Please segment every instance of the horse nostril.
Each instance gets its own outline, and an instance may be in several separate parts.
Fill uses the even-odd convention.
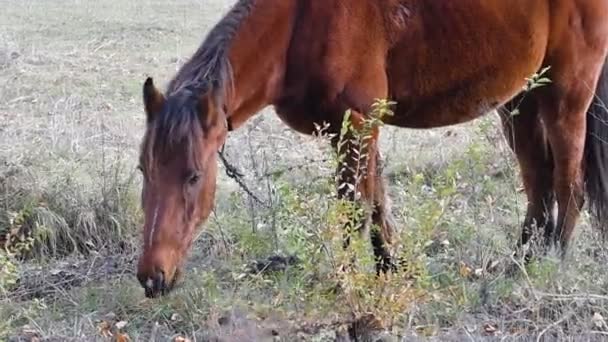
[[[156,273],[154,281],[154,288],[155,292],[159,292],[164,291],[166,286],[165,281],[165,276],[164,271],[160,270],[156,272]]]
[[[160,270],[156,270],[153,274],[146,277],[142,274],[138,276],[140,282],[145,291],[145,296],[149,298],[153,298],[165,293],[167,291],[167,287],[165,275],[164,271]]]
[[[148,279],[145,284],[144,288],[145,296],[148,298],[154,298],[155,296],[155,292],[152,285],[153,282],[152,279]]]

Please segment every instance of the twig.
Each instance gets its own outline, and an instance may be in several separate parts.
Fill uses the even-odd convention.
[[[152,328],[150,339],[150,341],[155,342],[156,340],[156,336],[159,325],[158,322],[154,322],[154,324]]]
[[[255,157],[255,153],[251,141],[251,132],[253,128],[248,131],[247,138],[247,143],[249,151],[249,154],[251,162],[251,169],[253,172],[254,176],[258,177],[258,167],[257,162]],[[253,198],[250,195],[249,200],[249,208],[251,219],[252,233],[255,234],[257,233],[257,224],[255,207]]]
[[[527,272],[522,264],[516,260],[513,254],[509,254],[510,258],[512,262],[514,262],[523,274],[530,290],[536,301],[540,300],[536,292]]]
[[[552,298],[558,300],[587,300],[591,299],[596,300],[603,300],[608,301],[608,296],[592,294],[554,294],[543,292],[537,292],[540,296],[545,297]]]
[[[220,221],[217,216],[215,209],[212,210],[212,211],[214,218],[214,219],[216,222],[225,248],[227,253],[229,253],[229,246],[224,234],[222,226],[220,223]],[[195,239],[195,240],[199,240],[198,239],[202,233],[202,229],[201,231],[197,236]]]
[[[544,329],[541,332],[537,338],[536,342],[540,342],[543,335],[552,328],[560,324],[564,321],[570,318],[574,313],[572,310],[571,312],[566,315],[559,320],[549,325]]]
[[[276,206],[273,195],[275,192],[271,184],[270,178],[266,178],[266,183],[270,208],[272,217],[271,220],[271,226],[273,234],[274,242],[274,246],[275,250],[279,250],[279,239],[277,229],[277,211],[275,207]],[[263,152],[264,156],[263,160],[264,170],[265,172],[268,168],[268,164],[265,152]]]
[[[475,340],[471,334],[469,333],[468,329],[465,328],[463,329],[469,339],[474,342]]]
[[[117,41],[114,40],[109,40],[107,41],[102,43],[94,49],[93,48],[92,53],[95,53],[101,49],[113,44]]]
[[[35,97],[30,95],[26,95],[28,96],[20,96],[12,99],[7,102],[8,105],[13,104],[18,102],[22,102],[31,101],[35,100]]]

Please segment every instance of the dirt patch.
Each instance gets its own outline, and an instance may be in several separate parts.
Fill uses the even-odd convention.
[[[98,254],[86,259],[77,257],[70,257],[53,262],[46,265],[34,264],[24,264],[21,270],[17,285],[14,290],[9,293],[9,298],[13,300],[30,300],[36,298],[51,298],[62,295],[72,288],[83,286],[92,282],[127,276],[134,276],[135,264],[135,255],[102,255]]]
[[[296,265],[299,263],[299,259],[295,256],[291,255],[287,256],[279,255],[271,255],[269,257],[252,261],[247,266],[247,272],[256,274],[257,273],[276,272],[285,271],[288,267]]]

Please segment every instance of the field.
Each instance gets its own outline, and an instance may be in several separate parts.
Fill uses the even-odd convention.
[[[339,249],[339,224],[345,210],[334,197],[334,155],[325,139],[296,134],[280,122],[269,107],[228,138],[225,155],[244,175],[245,185],[265,203],[254,202],[221,168],[215,212],[199,233],[188,263],[185,279],[173,293],[160,299],[146,299],[133,271],[140,247],[142,214],[139,203],[141,177],[135,167],[144,124],[141,87],[147,75],[164,85],[234,1],[222,0],[129,1],[107,0],[22,1],[0,0],[0,241],[4,247],[0,253],[0,341],[291,341],[504,340],[508,341],[569,340],[583,341],[608,339],[608,251],[598,233],[591,230],[584,213],[567,261],[561,264],[554,251],[524,267],[511,254],[526,210],[516,162],[502,135],[496,113],[460,126],[421,131],[383,127],[382,148],[394,215],[398,223],[400,243],[397,251],[408,264],[401,272],[387,279],[376,279],[372,271],[366,241],[356,241],[350,253]],[[361,272],[339,273],[334,265],[354,252],[361,262]],[[258,267],[275,255],[270,267]]]

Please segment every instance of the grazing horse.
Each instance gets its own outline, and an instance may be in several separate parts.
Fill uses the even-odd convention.
[[[602,142],[608,139],[607,110],[600,110],[602,100],[608,100],[608,0],[239,0],[210,32],[200,47],[170,81],[165,92],[158,91],[150,77],[142,86],[147,125],[141,148],[140,167],[143,174],[142,206],[145,214],[143,248],[137,275],[149,298],[166,293],[173,287],[193,240],[194,229],[208,218],[215,199],[218,152],[230,131],[238,128],[263,108],[272,105],[283,122],[296,131],[312,135],[316,124],[329,124],[329,133],[339,133],[346,109],[353,111],[349,119],[354,127],[361,127],[375,99],[388,99],[397,103],[384,123],[405,128],[425,129],[468,122],[496,109],[501,110],[504,130],[520,166],[529,206],[518,245],[527,243],[533,230],[544,227],[547,243],[557,243],[565,252],[586,196],[597,221],[602,224],[608,211],[608,147]],[[370,231],[371,241],[380,271],[391,269],[389,250],[392,232],[383,181],[379,175],[378,128],[373,129],[371,142],[363,146],[368,170],[357,186],[358,198],[338,187],[341,198],[359,201],[368,208],[368,219],[382,229]],[[522,93],[529,77],[548,65],[551,84]],[[333,144],[353,159],[354,142],[345,147]],[[341,172],[339,182],[353,183],[353,173]],[[503,109],[519,108],[519,115],[507,115]],[[551,213],[557,203],[557,219]]]

